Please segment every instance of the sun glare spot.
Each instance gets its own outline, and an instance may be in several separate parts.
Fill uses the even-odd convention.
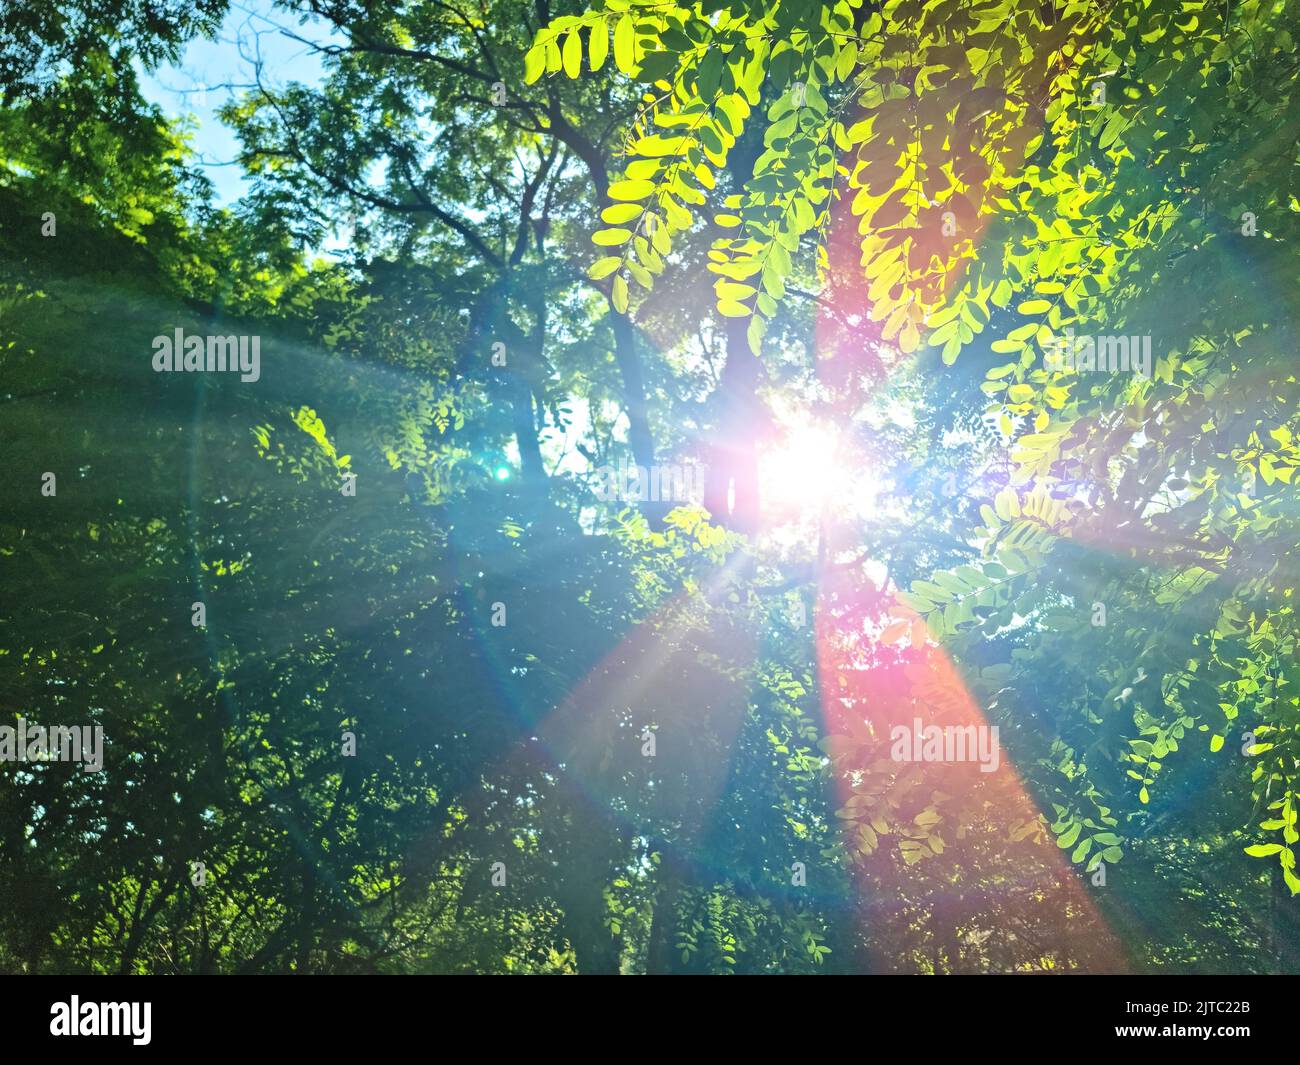
[[[780,439],[760,459],[760,473],[765,511],[776,521],[816,517],[842,485],[843,479],[839,463],[839,442],[836,434],[828,428],[812,424],[788,427]]]

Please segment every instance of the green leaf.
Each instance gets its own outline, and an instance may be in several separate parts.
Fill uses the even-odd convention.
[[[632,74],[635,65],[634,54],[634,20],[630,14],[624,14],[617,23],[614,34],[614,58],[617,69],[624,74]]]
[[[588,276],[594,280],[599,280],[609,275],[619,268],[623,260],[617,256],[610,256],[599,259],[588,268]]]
[[[651,194],[656,187],[653,181],[642,179],[631,179],[615,182],[609,186],[608,195],[612,200],[629,201],[634,201],[643,199]]]
[[[756,290],[753,286],[722,280],[715,285],[715,289],[719,297],[737,301],[744,300],[755,294]]]
[[[576,79],[581,72],[582,50],[581,38],[579,29],[575,27],[566,36],[562,52],[564,73],[571,79]]]
[[[609,43],[609,31],[604,19],[591,27],[589,47],[589,57],[590,69],[594,72],[599,71],[603,66],[608,53]]]
[[[1020,515],[1020,507],[1019,500],[1013,488],[1007,487],[1000,490],[995,497],[994,506],[998,517],[1005,521],[1009,521]]]
[[[639,203],[616,203],[604,209],[601,214],[602,220],[612,225],[622,224],[638,217],[643,213],[644,209]]]
[[[647,290],[652,290],[654,281],[651,274],[646,268],[635,262],[629,260],[627,265],[629,272],[633,278],[641,287]]]
[[[524,78],[525,84],[534,84],[545,71],[546,61],[546,50],[544,46],[535,45],[526,52],[524,60]]]
[[[716,95],[722,71],[726,57],[726,53],[720,49],[715,48],[707,52],[698,69],[696,80],[696,89],[701,98],[711,102]]]

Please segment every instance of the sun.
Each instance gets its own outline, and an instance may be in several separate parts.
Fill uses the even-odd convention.
[[[775,443],[760,456],[760,481],[765,514],[777,521],[817,517],[843,486],[844,478],[841,466],[840,441],[837,433],[829,428],[812,422],[787,427]]]

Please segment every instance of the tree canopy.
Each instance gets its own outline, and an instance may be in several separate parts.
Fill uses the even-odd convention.
[[[10,458],[1,468],[0,726],[102,727],[103,767],[0,754],[0,972],[1299,972],[1300,712],[1296,614],[1300,79],[1295,0],[883,0],[594,0],[267,0],[257,22],[319,60],[320,78],[285,82],[221,1],[62,0],[0,12],[0,426]],[[245,73],[219,113],[237,137],[246,195],[220,207],[187,123],[167,119],[144,82],[200,38],[218,39]],[[213,340],[258,340],[257,375],[212,370]],[[208,364],[180,365],[183,337],[205,338]],[[178,371],[159,372],[154,352],[175,335]]]

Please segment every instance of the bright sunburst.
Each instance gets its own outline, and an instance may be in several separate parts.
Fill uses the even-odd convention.
[[[760,457],[760,474],[765,513],[770,520],[780,522],[810,518],[815,520],[822,510],[848,483],[841,465],[841,442],[838,434],[828,427],[814,423],[787,426],[781,438]]]

